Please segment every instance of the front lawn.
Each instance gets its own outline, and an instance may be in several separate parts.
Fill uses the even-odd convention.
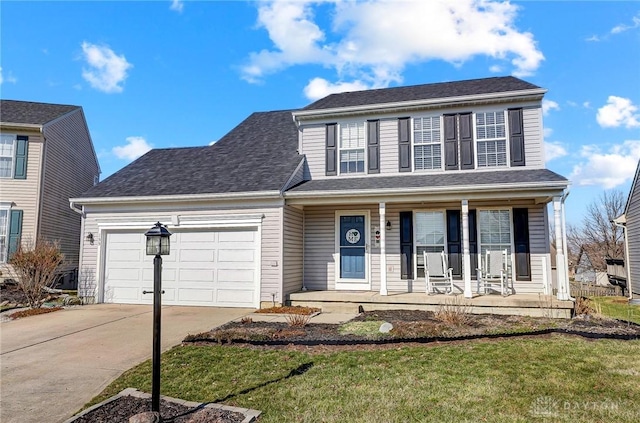
[[[278,349],[255,349],[236,346],[177,346],[162,355],[162,394],[191,401],[215,402],[261,410],[260,422],[399,422],[436,421],[440,422],[481,421],[528,422],[532,421],[603,422],[636,422],[640,420],[640,341],[590,340],[569,336],[552,335],[544,337],[462,342],[353,351],[325,350],[321,353]],[[147,392],[151,391],[151,365],[148,361],[126,372],[91,403],[97,403],[129,386]]]
[[[627,297],[606,296],[604,297],[593,297],[589,298],[595,303],[596,310],[605,316],[617,319],[634,322],[635,323],[640,324],[640,305],[635,305],[629,304]]]

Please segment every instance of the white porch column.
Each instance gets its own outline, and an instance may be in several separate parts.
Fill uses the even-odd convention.
[[[464,294],[465,298],[472,298],[473,296],[471,282],[471,266],[469,240],[469,225],[468,212],[469,214],[468,200],[462,200],[461,208],[462,206],[462,227],[463,267]]]
[[[570,293],[567,266],[567,261],[565,249],[564,223],[563,214],[564,209],[563,204],[564,201],[563,197],[557,196],[553,198],[554,219],[554,223],[556,246],[556,261],[557,283],[557,296],[558,300],[570,300]]]
[[[380,283],[380,295],[388,295],[387,282],[386,255],[386,205],[382,201],[379,205],[379,216],[380,238]]]

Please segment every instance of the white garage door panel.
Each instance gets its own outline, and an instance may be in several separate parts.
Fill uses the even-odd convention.
[[[259,257],[258,252],[259,237],[257,230],[233,230],[211,231],[200,230],[184,231],[175,229],[171,238],[171,254],[163,257],[162,288],[165,292],[162,298],[163,304],[172,305],[195,305],[252,307],[256,305],[258,294]],[[154,294],[142,294],[143,290],[151,291],[153,283],[153,256],[145,255],[145,238],[143,233],[114,232],[107,235],[104,276],[104,302],[152,304]]]

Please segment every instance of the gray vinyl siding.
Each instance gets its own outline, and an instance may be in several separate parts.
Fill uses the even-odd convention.
[[[380,174],[386,174],[384,175],[398,173],[398,124],[397,119],[382,119],[380,122]]]
[[[28,136],[27,179],[20,179],[4,178],[0,179],[0,202],[4,202],[11,203],[12,209],[23,211],[22,232],[22,244],[26,246],[36,240],[38,227],[38,210],[40,206],[39,185],[41,177],[41,165],[43,146],[43,140],[41,135],[33,133],[11,131],[2,129],[3,134],[4,133]],[[5,272],[10,272],[9,268],[3,265]]]
[[[285,191],[290,188],[295,186],[305,180],[305,168],[307,168],[306,164],[304,159],[303,158],[302,162],[286,185],[283,187],[283,191]]]
[[[287,294],[301,290],[303,278],[303,260],[304,256],[303,251],[304,240],[303,229],[303,211],[291,206],[284,206],[283,211],[283,233],[282,237],[283,241],[283,295],[286,299]]]
[[[628,250],[629,266],[628,270],[630,279],[629,284],[634,296],[640,295],[640,184],[637,171],[636,177],[632,186],[626,213],[627,225],[626,233]]]
[[[91,207],[87,206],[82,241],[83,246],[79,276],[79,295],[85,297],[94,297],[97,291],[103,271],[99,266],[104,265],[100,259],[102,242],[97,219],[123,219],[132,221],[149,219],[170,222],[174,216],[194,215],[215,217],[248,214],[260,214],[264,215],[261,228],[261,264],[260,301],[272,302],[274,293],[276,302],[282,302],[282,244],[281,231],[283,219],[281,206],[263,207],[226,207],[214,204],[199,206],[198,209],[185,207],[181,209],[179,205],[172,203],[172,205],[156,206],[147,206],[144,211],[127,211],[123,206],[120,212],[111,208]],[[87,233],[92,233],[94,237],[94,242],[92,246],[86,239]]]
[[[330,207],[306,207],[304,211],[304,284],[307,289],[314,290],[335,290],[335,209]]]
[[[523,108],[523,123],[525,146],[525,160],[527,168],[544,168],[545,164],[543,144],[543,135],[542,110],[539,106],[534,108]]]
[[[322,179],[327,177],[325,174],[325,124],[311,124],[302,126],[302,151],[301,153],[305,155],[307,161],[309,174],[307,175],[309,179]]]
[[[543,261],[547,261],[547,272],[548,284],[552,283],[549,278],[550,255],[549,251],[550,247],[550,242],[547,236],[548,232],[546,228],[548,224],[546,220],[545,205],[538,205],[540,206],[530,207],[528,212],[529,222],[530,265],[531,267],[531,281],[514,281],[514,287],[517,293],[542,293],[544,288],[543,283],[545,275],[543,275]]]
[[[69,208],[69,198],[77,197],[94,185],[94,177],[100,174],[91,141],[82,111],[79,109],[45,127],[45,155],[43,165],[43,179],[41,212],[39,230],[39,235],[46,239],[57,240],[69,266],[75,269],[78,265],[81,224],[81,216]]]

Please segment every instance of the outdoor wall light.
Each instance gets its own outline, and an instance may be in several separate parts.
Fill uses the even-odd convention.
[[[145,233],[146,239],[146,255],[170,255],[170,244],[169,237],[172,235],[165,226],[158,222]]]
[[[90,231],[86,236],[86,240],[92,245],[94,244],[94,236]]]
[[[386,228],[387,230],[391,230],[391,223],[389,219],[386,223]]]

